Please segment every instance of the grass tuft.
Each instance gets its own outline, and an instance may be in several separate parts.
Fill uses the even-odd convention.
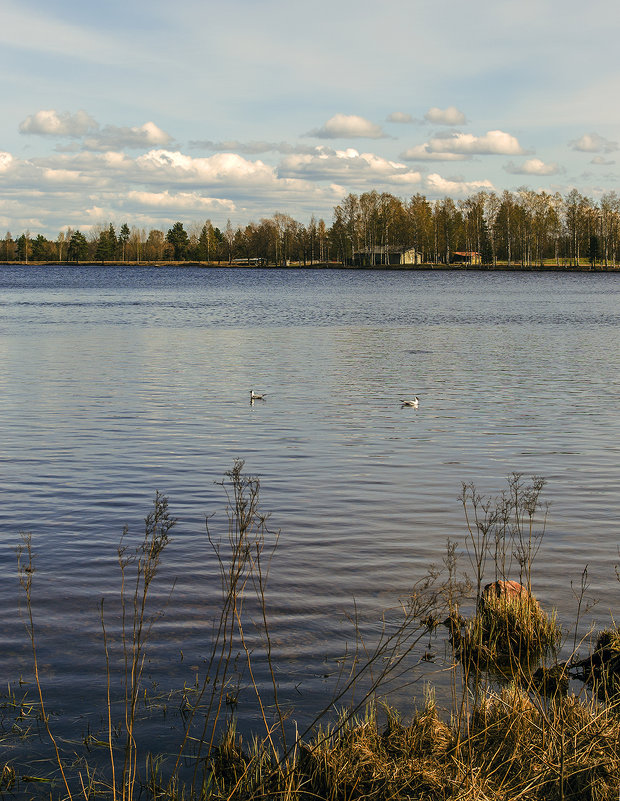
[[[296,801],[323,799],[327,801],[461,801],[468,798],[500,801],[615,801],[620,790],[620,721],[617,715],[593,702],[588,704],[574,696],[559,700],[548,709],[536,703],[524,690],[514,687],[485,695],[473,710],[462,728],[456,723],[442,723],[432,703],[416,714],[409,725],[402,724],[392,709],[387,711],[387,724],[381,728],[374,707],[369,707],[362,718],[346,717],[336,725],[319,729],[312,740],[299,744],[297,760],[291,763],[286,776],[275,769],[275,759],[243,754],[240,737],[225,738],[212,761],[214,799],[287,798]]]
[[[456,639],[458,655],[472,667],[509,676],[536,663],[539,658],[554,651],[560,646],[561,632],[554,613],[549,616],[543,611],[534,597],[528,593],[515,597],[490,595],[483,604],[479,604],[477,612],[465,625],[464,629]]]
[[[15,783],[17,778],[16,773],[13,767],[7,763],[5,763],[0,771],[0,791],[11,790]]]

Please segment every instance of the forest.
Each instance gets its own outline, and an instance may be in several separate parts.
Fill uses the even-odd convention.
[[[463,200],[447,197],[431,201],[419,193],[408,199],[374,191],[348,195],[334,208],[331,225],[313,215],[307,225],[282,212],[239,226],[228,220],[223,230],[207,221],[187,225],[180,221],[167,230],[142,228],[125,221],[119,226],[111,222],[85,228],[86,232],[67,227],[53,240],[26,230],[14,239],[9,231],[0,242],[0,259],[5,262],[36,263],[97,262],[104,263],[195,262],[226,265],[305,266],[332,264],[371,266],[398,264],[400,254],[407,250],[416,252],[415,264],[449,265],[457,261],[518,268],[598,266],[616,268],[620,255],[620,197],[614,192],[603,194],[597,203],[574,189],[564,195],[524,189],[499,193],[482,191]]]

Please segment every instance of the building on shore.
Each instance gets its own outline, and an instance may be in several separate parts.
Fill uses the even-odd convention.
[[[384,266],[413,265],[422,263],[422,254],[415,250],[415,248],[406,248],[390,246],[388,247],[370,247],[353,253],[352,266]]]
[[[482,262],[480,253],[475,251],[470,251],[466,252],[454,252],[451,257],[450,261],[454,264],[463,264],[480,265]]]

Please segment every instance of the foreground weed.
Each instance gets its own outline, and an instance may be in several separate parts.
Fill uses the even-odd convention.
[[[134,735],[138,703],[141,693],[143,672],[146,655],[146,646],[154,624],[159,615],[148,613],[148,598],[151,585],[157,574],[163,553],[170,540],[169,534],[177,521],[169,515],[168,500],[158,492],[155,497],[153,510],[145,517],[145,530],[142,543],[131,551],[124,543],[129,530],[125,527],[118,550],[118,560],[121,576],[120,600],[121,604],[121,633],[124,668],[123,674],[124,706],[124,755],[120,780],[120,797],[123,801],[134,798],[137,775],[138,746]],[[113,797],[115,801],[119,792],[117,785],[110,687],[110,664],[104,613],[104,605],[102,600],[101,615],[106,661],[108,704],[108,745],[111,765]],[[133,577],[129,585],[129,572],[133,568]]]
[[[542,656],[554,652],[560,646],[561,632],[554,613],[549,617],[530,594],[521,598],[510,599],[503,597],[490,599],[480,606],[472,619],[468,621],[459,639],[454,638],[459,658],[468,662],[474,669],[490,671],[510,678],[521,672],[530,675]]]
[[[194,764],[190,794],[200,794],[215,781],[212,763],[214,749],[221,749],[218,744],[228,709],[236,706],[238,694],[235,679],[237,656],[241,653],[263,724],[265,741],[271,753],[276,753],[276,737],[286,752],[285,715],[280,706],[272,652],[272,644],[266,606],[266,588],[270,565],[277,546],[278,536],[268,528],[268,515],[262,512],[260,504],[260,480],[243,472],[244,462],[238,459],[221,483],[226,496],[227,533],[223,536],[216,536],[207,517],[206,524],[207,537],[218,568],[221,584],[222,602],[202,683],[195,692],[185,718],[185,733],[171,775],[171,782],[177,782],[182,759],[189,750]],[[252,651],[246,630],[247,606],[250,602],[258,618],[253,625],[263,643],[266,663],[270,680],[275,721],[268,716],[262,693],[255,678]],[[276,761],[277,769],[283,772],[285,768]]]
[[[614,626],[599,633],[592,653],[583,660],[573,660],[570,665],[571,674],[593,688],[601,700],[613,701],[620,698],[620,627]]]
[[[23,590],[26,604],[25,609],[25,624],[32,651],[34,676],[39,700],[40,715],[54,750],[56,763],[62,778],[68,798],[72,801],[72,796],[65,773],[63,762],[57,742],[49,723],[49,716],[46,711],[42,686],[40,678],[32,603],[32,582],[35,569],[31,538],[30,533],[22,533],[22,542],[17,550],[18,572],[20,584]]]
[[[0,792],[7,790],[11,790],[15,784],[17,777],[14,768],[8,763],[0,763]]]
[[[541,656],[555,652],[561,642],[561,631],[554,612],[549,616],[542,610],[532,593],[532,566],[546,533],[547,505],[540,499],[545,483],[543,478],[535,477],[528,483],[517,473],[508,476],[506,489],[497,497],[481,497],[473,484],[463,486],[460,499],[463,506],[467,530],[466,550],[475,578],[476,609],[473,617],[451,631],[453,644],[459,658],[474,670],[491,670],[509,677],[523,671],[530,675],[537,666]]]
[[[138,741],[138,714],[145,695],[143,675],[148,643],[158,617],[148,600],[175,522],[169,515],[167,500],[157,493],[141,544],[132,551],[126,545],[126,529],[119,547],[121,654],[115,653],[108,635],[103,600],[101,612],[108,695],[107,742],[89,734],[84,746],[108,751],[109,771],[103,782],[83,757],[71,765],[77,791],[86,800],[103,797],[116,801],[219,801],[507,801],[616,801],[620,788],[620,718],[615,681],[620,663],[620,629],[613,627],[600,634],[593,652],[585,661],[539,668],[541,693],[534,692],[538,655],[555,650],[560,632],[553,615],[545,615],[532,594],[531,568],[547,525],[541,478],[526,483],[515,473],[499,498],[483,499],[472,485],[464,486],[462,496],[468,534],[467,548],[476,602],[474,614],[467,621],[459,611],[472,593],[469,581],[459,575],[457,545],[449,542],[442,573],[433,569],[370,636],[355,614],[352,619],[356,645],[343,659],[334,695],[301,733],[280,706],[265,592],[277,538],[260,508],[260,481],[243,473],[243,462],[237,461],[221,483],[227,498],[225,532],[216,534],[213,518],[206,518],[207,539],[221,583],[221,600],[202,679],[163,700],[177,700],[183,728],[178,749],[172,756],[141,754]],[[453,675],[453,699],[448,713],[438,710],[432,691],[409,723],[381,702],[395,686],[401,691],[421,678],[422,652],[445,615],[453,650],[444,667]],[[20,579],[27,599],[27,626],[32,644],[39,703],[33,707],[45,723],[65,785],[62,798],[72,800],[58,747],[50,729],[39,678],[31,604],[32,556],[28,537],[19,552]],[[255,736],[245,740],[234,726],[241,670],[246,677],[261,724]],[[112,709],[118,689],[111,684],[119,656],[122,667],[121,700],[124,712],[121,723],[113,723]],[[567,694],[570,669],[594,687],[579,697]],[[484,583],[491,578],[500,589],[518,577],[516,596],[489,593]],[[261,658],[270,678],[266,689],[256,679],[255,660]],[[17,779],[7,764],[0,775],[0,789],[10,789]],[[489,680],[494,669],[501,668],[503,689]],[[150,712],[163,703],[154,698]]]

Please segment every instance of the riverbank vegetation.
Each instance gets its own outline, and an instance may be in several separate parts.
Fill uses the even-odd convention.
[[[210,222],[175,223],[171,228],[145,230],[126,221],[119,223],[106,222],[80,230],[64,229],[52,240],[40,233],[25,231],[14,237],[9,231],[0,243],[0,260],[10,263],[157,263],[164,262],[306,267],[316,265],[370,266],[470,264],[512,268],[564,268],[595,267],[615,269],[620,262],[620,197],[614,192],[607,193],[596,202],[574,190],[563,196],[524,188],[510,193],[480,192],[461,201],[447,197],[432,202],[420,193],[408,199],[374,191],[348,195],[334,209],[331,224],[313,216],[306,225],[283,213],[242,225],[229,221],[221,229]]]
[[[578,632],[587,582],[585,570],[577,602],[575,630],[562,632],[553,613],[543,610],[532,594],[532,567],[547,528],[542,479],[510,475],[506,488],[497,498],[483,498],[472,484],[463,486],[460,498],[466,519],[463,543],[448,542],[442,565],[429,571],[384,619],[370,630],[354,618],[354,644],[345,650],[333,695],[302,729],[296,724],[293,711],[281,700],[274,640],[269,619],[267,578],[278,539],[260,505],[258,479],[245,475],[239,461],[221,483],[227,500],[227,528],[217,534],[209,517],[206,532],[219,572],[222,594],[219,614],[209,625],[212,646],[196,685],[182,688],[177,747],[150,754],[141,741],[148,702],[144,669],[159,620],[150,599],[175,523],[165,498],[157,494],[140,542],[132,547],[127,530],[119,546],[120,602],[114,614],[101,603],[102,656],[108,699],[101,730],[84,738],[84,753],[77,755],[75,740],[65,744],[54,732],[54,723],[41,688],[44,680],[37,656],[36,572],[30,535],[25,535],[17,557],[38,700],[29,706],[13,694],[1,705],[4,743],[13,736],[7,722],[13,714],[24,730],[29,719],[38,718],[50,742],[51,758],[44,773],[40,761],[26,773],[10,761],[0,762],[0,789],[4,795],[34,796],[36,781],[45,782],[44,796],[55,799],[230,801],[256,799],[291,801],[475,801],[613,801],[620,791],[620,700],[617,677],[620,666],[620,630],[614,625],[597,635],[587,656],[579,656]],[[413,687],[430,661],[450,678],[449,702],[440,706],[432,686],[399,712],[390,706],[390,692],[396,687]],[[237,727],[241,705],[253,705],[256,726],[250,738]],[[241,696],[237,675],[241,661],[248,681]]]

